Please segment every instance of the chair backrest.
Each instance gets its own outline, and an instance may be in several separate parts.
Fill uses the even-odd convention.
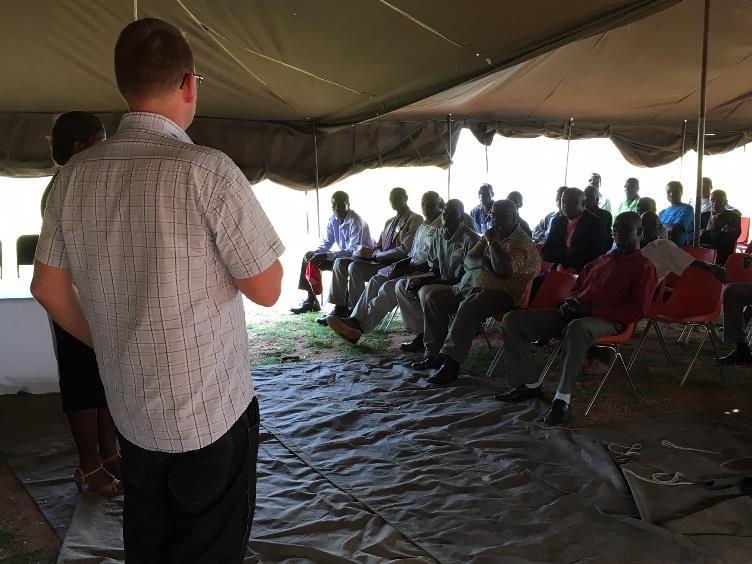
[[[34,265],[34,258],[39,237],[38,233],[32,235],[23,235],[19,237],[16,242],[17,268],[17,275],[20,276],[20,265]]]
[[[571,295],[572,290],[577,280],[577,276],[564,272],[552,271],[547,273],[538,291],[529,306],[529,309],[542,309],[555,308]]]
[[[669,298],[665,303],[655,306],[661,313],[669,317],[684,318],[706,317],[712,319],[717,318],[720,314],[722,305],[723,285],[711,272],[697,267],[689,267],[683,273]]]
[[[727,271],[727,283],[752,283],[752,266],[745,269],[742,264],[743,259],[748,256],[744,253],[732,253],[726,261],[725,267]]]
[[[714,249],[702,247],[687,246],[682,249],[696,259],[702,260],[711,264],[715,263],[717,255],[717,251]],[[676,287],[679,277],[671,272],[666,279],[666,287],[671,288]]]
[[[750,217],[741,217],[740,223],[741,227],[741,232],[739,237],[737,240],[737,244],[746,244],[749,238],[750,224]]]

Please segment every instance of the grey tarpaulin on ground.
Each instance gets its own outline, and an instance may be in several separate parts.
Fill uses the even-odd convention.
[[[361,2],[318,0],[301,3],[224,0],[140,0],[138,15],[165,18],[185,32],[196,53],[196,69],[207,77],[200,94],[194,139],[229,153],[252,181],[267,178],[304,190],[314,187],[310,118],[319,126],[321,186],[372,166],[447,165],[445,116],[452,113],[455,129],[467,125],[487,143],[491,132],[519,136],[562,136],[565,120],[575,117],[574,138],[609,136],[630,162],[648,167],[663,164],[681,155],[681,129],[686,118],[691,133],[696,116],[702,18],[702,0],[608,0],[499,2],[483,0],[461,5],[451,1],[370,0]],[[42,1],[13,4],[0,21],[0,60],[3,70],[3,87],[0,91],[0,174],[13,176],[48,175],[52,168],[45,139],[55,115],[73,109],[120,115],[126,108],[114,85],[112,49],[119,30],[134,17],[130,3]],[[752,134],[752,109],[747,78],[752,70],[752,5],[744,0],[712,1],[708,102],[708,153],[727,151],[747,142]],[[690,134],[686,150],[695,142]]]
[[[298,561],[323,563],[396,561],[461,563],[512,562],[624,562],[626,553],[637,563],[692,562],[702,563],[735,562],[752,549],[748,518],[749,503],[741,496],[709,494],[698,487],[673,488],[670,494],[643,488],[640,510],[660,517],[656,521],[640,520],[631,490],[601,445],[578,431],[542,427],[537,421],[546,406],[539,402],[511,406],[494,401],[489,381],[463,378],[458,387],[436,388],[427,384],[424,377],[388,359],[368,358],[263,367],[252,370],[263,416],[256,512],[248,562]],[[56,476],[70,446],[58,438],[66,425],[53,396],[0,396],[0,450],[20,477],[34,476],[28,487],[53,519],[61,518],[51,491],[42,488],[44,469]],[[752,451],[752,423],[747,415],[728,420],[684,415],[607,427],[592,435],[599,441],[624,441],[638,436],[645,446],[641,462],[669,471],[678,464],[686,476],[716,472],[718,462],[683,451],[662,452],[657,438],[667,436],[679,444],[718,449],[733,456]],[[122,554],[119,503],[104,503],[85,495],[78,504],[65,537],[60,562],[117,561]],[[57,483],[58,491],[72,488],[70,481]]]

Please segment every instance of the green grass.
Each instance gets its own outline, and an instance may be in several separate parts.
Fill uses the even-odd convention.
[[[253,362],[256,365],[265,365],[283,362],[285,356],[303,355],[314,359],[318,353],[347,358],[356,357],[385,351],[390,339],[385,333],[373,332],[364,336],[355,347],[344,342],[326,326],[322,326],[314,322],[321,313],[310,313],[295,316],[281,316],[271,321],[265,320],[257,324],[249,323],[247,327],[251,347],[260,352]],[[397,315],[390,326],[390,334],[401,332],[405,329],[401,319]]]
[[[0,522],[0,562],[3,564],[42,564],[53,563],[56,559],[55,555],[46,554],[41,551],[29,551],[25,546],[24,542],[17,536],[6,528],[4,524]]]

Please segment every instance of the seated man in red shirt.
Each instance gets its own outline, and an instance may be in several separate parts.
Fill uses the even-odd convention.
[[[523,310],[508,313],[501,324],[506,357],[507,374],[513,390],[495,395],[496,400],[511,402],[542,398],[544,394],[538,381],[539,374],[534,364],[529,345],[533,340],[559,337],[563,340],[561,377],[557,393],[544,418],[546,424],[557,425],[571,420],[571,394],[585,361],[587,351],[599,338],[620,333],[626,325],[642,319],[651,301],[657,283],[655,266],[640,251],[642,229],[641,218],[634,212],[624,212],[617,217],[613,229],[616,249],[586,265],[573,288],[571,296],[557,309]]]

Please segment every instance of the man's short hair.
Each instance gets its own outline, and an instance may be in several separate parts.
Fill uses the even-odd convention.
[[[163,96],[179,86],[187,74],[192,73],[194,69],[194,60],[190,46],[180,31],[170,23],[154,18],[144,18],[132,22],[122,30],[116,44],[114,60],[117,85],[121,93],[126,99]]]
[[[349,194],[343,191],[337,191],[332,194],[332,201],[338,200],[336,201],[342,200],[347,203],[349,204]]]
[[[489,191],[492,196],[494,194],[494,190],[492,185],[488,183],[484,183],[479,187],[478,191],[479,193],[483,190],[485,189]]]

